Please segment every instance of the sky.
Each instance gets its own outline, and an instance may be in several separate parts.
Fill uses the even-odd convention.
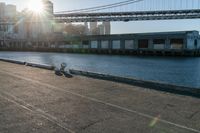
[[[131,33],[155,32],[174,31],[195,30],[196,30],[200,31],[200,19],[195,19],[193,20],[175,20],[153,21],[144,21],[122,22],[113,22],[111,28],[112,34]],[[199,9],[200,7],[200,0],[144,0],[144,2],[142,2],[132,5],[117,8],[113,9],[109,9],[108,11],[129,11],[145,9],[148,10],[159,9],[157,10],[164,9],[177,9],[188,8],[188,9],[192,8]],[[76,9],[92,7],[101,5],[110,4],[112,3],[124,1],[125,0],[51,0],[54,4],[54,12],[64,11]],[[27,7],[29,0],[0,0],[0,2],[4,2],[8,4],[13,4],[17,5],[17,10],[20,11],[25,8]]]

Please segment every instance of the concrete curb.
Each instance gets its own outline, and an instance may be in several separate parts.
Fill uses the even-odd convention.
[[[99,73],[97,73],[86,71],[70,69],[69,71],[71,74],[83,76],[99,79],[111,81],[122,83],[146,88],[156,90],[167,92],[184,95],[196,97],[200,98],[200,88],[194,88],[182,86],[175,85],[164,83],[152,81],[142,80],[137,79],[133,78],[123,77],[111,75]],[[31,63],[20,61],[13,60],[9,59],[0,59],[0,61],[1,61],[18,64],[33,67],[49,70],[54,70],[55,68],[54,66],[48,65]]]
[[[53,70],[56,68],[54,66],[43,64],[39,64],[26,62],[20,61],[9,59],[4,58],[0,58],[0,61],[2,61],[16,64],[25,65],[27,66],[39,68],[49,70]]]
[[[14,60],[2,58],[0,58],[0,62],[1,61],[12,63],[23,65],[25,65],[25,62],[21,61]]]
[[[25,65],[27,66],[39,68],[49,70],[54,70],[56,68],[53,66],[42,64],[30,63],[26,62]]]
[[[70,73],[77,75],[85,76],[93,78],[105,80],[117,82],[124,83],[131,85],[147,88],[161,91],[173,93],[177,94],[186,95],[192,96],[200,98],[200,88],[194,88],[181,86],[164,83],[152,81],[142,80],[132,78],[116,76],[104,74],[91,72],[78,70],[70,70]]]

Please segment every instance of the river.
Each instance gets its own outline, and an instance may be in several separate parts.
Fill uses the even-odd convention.
[[[164,57],[142,56],[119,56],[103,55],[81,54],[55,53],[28,52],[0,52],[0,58],[6,58],[29,62],[46,64],[51,65],[58,66],[63,62],[67,63],[68,67],[74,69],[84,70],[109,74],[120,76],[132,77],[139,79],[156,81],[173,84],[191,87],[200,88],[200,57]]]

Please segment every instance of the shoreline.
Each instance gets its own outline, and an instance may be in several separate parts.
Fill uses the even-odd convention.
[[[200,57],[200,50],[162,50],[164,51],[153,50],[137,49],[128,51],[118,50],[100,50],[82,49],[70,49],[52,48],[22,48],[24,49],[18,48],[0,48],[1,53],[2,52],[6,51],[19,52],[46,52],[63,53],[69,53],[74,54],[72,53],[79,54],[88,54],[105,55],[117,55],[124,56],[149,56],[166,57],[191,57],[195,58],[196,57]]]

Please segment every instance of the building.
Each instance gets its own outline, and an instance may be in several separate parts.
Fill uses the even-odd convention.
[[[35,16],[26,10],[25,10],[19,14],[17,13],[15,5],[7,5],[4,3],[0,3],[0,18],[1,22],[7,22],[4,24],[0,24],[0,42],[1,46],[7,40],[7,46],[12,48],[14,43],[16,49],[21,42],[14,42],[17,41],[24,40],[24,44],[25,43],[31,44],[31,41],[36,44],[42,43],[40,48],[39,44],[37,49],[43,48],[43,43],[46,43],[45,48],[50,49],[49,44],[55,44],[54,48],[59,48],[60,44],[63,46],[58,50],[73,50],[73,48],[80,50],[92,52],[112,53],[116,53],[147,54],[163,54],[165,55],[170,53],[174,54],[179,53],[177,54],[185,55],[189,50],[189,53],[194,53],[200,55],[200,36],[198,31],[187,31],[165,32],[149,33],[127,34],[122,34],[110,35],[111,30],[111,26],[110,22],[104,22],[98,25],[98,22],[89,22],[89,29],[87,21],[83,24],[77,25],[61,23],[60,24],[52,23],[53,11],[53,3],[48,0],[43,0],[45,8],[45,15],[41,17]]]
[[[5,22],[4,24],[1,24],[0,27],[0,38],[7,38],[5,37],[11,38],[15,38],[17,37],[18,27],[19,26],[15,25],[15,22],[14,22],[17,15],[16,6],[14,5],[9,4],[7,5],[4,3],[0,3],[0,18],[1,22]],[[10,22],[12,23],[7,23],[6,22]]]
[[[102,23],[97,25],[96,21],[95,24],[93,21],[90,25],[90,27],[93,29],[90,29],[90,35],[110,35],[111,31],[111,26],[110,22],[102,22]]]
[[[17,13],[16,6],[14,5],[8,4],[7,6],[6,4],[4,15],[4,17],[11,19],[14,19],[16,17]]]
[[[111,23],[109,22],[103,22],[104,30],[104,34],[107,35],[111,34]]]
[[[3,20],[5,13],[5,5],[6,7],[5,3],[0,3],[0,20]],[[3,38],[4,34],[5,29],[6,31],[6,26],[4,25],[0,25],[0,38]]]
[[[37,39],[41,37],[42,36],[52,34],[54,31],[53,22],[52,24],[53,14],[53,3],[51,1],[47,0],[43,0],[44,10],[43,14],[41,16],[35,15],[28,10],[26,10],[22,13],[21,14],[20,18],[21,20],[19,24],[18,24],[20,29],[19,30],[19,35],[20,39]],[[57,26],[60,27],[60,26],[61,25]],[[56,31],[58,29],[57,27]]]
[[[89,35],[89,33],[88,22],[84,22],[85,31],[85,35]]]
[[[3,20],[6,19],[6,20],[11,22],[14,21],[17,15],[17,13],[16,6],[11,4],[8,4],[7,6],[6,4],[3,10],[4,11],[2,16],[4,17],[2,18]],[[5,24],[3,25],[4,27],[4,32],[7,33],[3,35],[6,37],[11,38],[17,38],[18,26],[19,25],[11,24]]]
[[[103,23],[98,25],[98,23],[96,22],[90,22],[90,35],[109,35],[111,32],[111,26],[110,22],[101,22]]]
[[[52,2],[48,0],[43,0],[43,3],[45,11],[45,15],[50,18],[52,18],[54,14],[54,7]]]
[[[79,36],[73,37],[63,40],[63,42],[69,42],[66,45],[70,44],[70,46],[65,46],[68,48],[72,48],[72,47],[74,40],[79,41],[80,43],[78,47],[81,49],[83,49],[87,50],[91,52],[110,53],[116,53],[133,54],[162,55],[184,55],[191,54],[200,55],[200,36],[198,31],[175,31],[173,32],[167,32],[145,33],[127,34],[105,35],[99,35]]]
[[[5,3],[0,3],[0,19],[4,18],[5,14],[5,7],[6,7]]]
[[[48,0],[43,0],[44,8],[45,12],[44,10],[43,20],[45,21],[42,21],[41,33],[44,34],[49,34],[53,33],[53,22],[52,24],[53,19],[52,21],[54,14],[54,7],[52,2]]]
[[[99,23],[95,22],[90,22],[90,35],[97,35],[98,33],[98,25],[97,24]]]
[[[105,33],[105,29],[103,24],[99,24],[101,25],[98,25],[98,35],[104,35]]]
[[[122,49],[126,50],[130,50],[159,51],[182,50],[187,50],[200,49],[200,36],[198,31],[178,31],[176,32],[166,32],[148,33],[128,34],[107,35],[102,35],[84,36],[86,37],[82,40],[89,40],[87,41],[93,42],[97,41],[100,46],[100,48],[107,48],[115,50],[122,50]],[[106,44],[107,46],[104,45]]]
[[[29,45],[29,48],[35,48],[31,50],[55,51],[78,52],[102,53],[107,54],[127,54],[142,55],[140,54],[149,55],[177,55],[188,56],[186,55],[200,56],[200,36],[198,31],[177,31],[175,32],[165,32],[149,33],[127,34],[103,35],[89,35],[67,36],[59,36],[59,40],[53,37],[46,39],[42,38],[33,40],[32,39],[33,45]],[[6,48],[9,48],[6,50],[12,50],[12,48],[16,50],[19,48],[26,50],[26,47],[21,47],[21,46],[17,39],[16,41],[11,39]],[[2,40],[0,40],[0,44],[2,44]],[[40,44],[35,46],[34,44]],[[84,27],[83,30],[84,33]]]

